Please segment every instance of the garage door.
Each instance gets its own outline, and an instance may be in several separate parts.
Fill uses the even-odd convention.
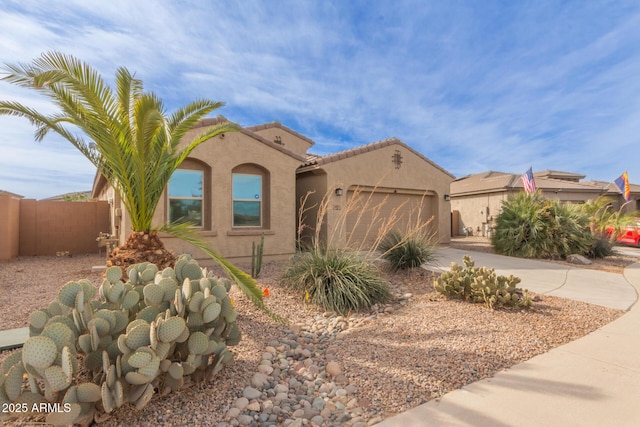
[[[376,245],[386,230],[395,229],[402,232],[414,228],[418,224],[424,224],[431,218],[434,212],[434,195],[418,191],[404,191],[389,189],[377,189],[373,191],[348,191],[346,225],[348,246],[355,248],[369,249]]]

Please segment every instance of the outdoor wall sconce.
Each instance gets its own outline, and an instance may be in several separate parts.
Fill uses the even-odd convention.
[[[335,195],[339,197],[343,195],[343,189],[339,187],[335,189]]]
[[[450,201],[450,195],[448,194],[444,194],[444,200],[446,201]]]

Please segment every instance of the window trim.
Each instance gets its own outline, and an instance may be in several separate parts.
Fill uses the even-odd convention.
[[[188,168],[178,168],[172,173],[181,172],[196,173],[200,174],[202,189],[201,197],[175,196],[171,196],[170,191],[171,177],[167,185],[167,221],[170,225],[172,223],[171,216],[171,200],[199,200],[201,208],[201,225],[194,225],[189,228],[204,230],[206,222],[205,218],[206,208],[206,200],[205,183],[206,175],[205,170]]]
[[[232,229],[260,229],[264,227],[264,182],[265,178],[263,174],[242,172],[232,172],[231,205],[231,215]],[[234,197],[234,188],[235,184],[234,180],[235,176],[241,176],[239,175],[257,177],[260,179],[260,199],[243,199]],[[236,225],[235,220],[235,201],[243,202],[259,203],[259,225]]]

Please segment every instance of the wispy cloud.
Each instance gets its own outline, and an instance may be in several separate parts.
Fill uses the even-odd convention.
[[[184,2],[115,0],[109,2],[9,0],[0,12],[0,63],[27,62],[48,49],[71,53],[93,64],[109,80],[118,66],[126,66],[166,101],[169,111],[199,97],[221,100],[227,104],[220,113],[246,126],[277,120],[317,141],[313,151],[324,154],[396,136],[458,176],[490,169],[517,173],[533,165],[534,169],[561,169],[583,173],[594,179],[610,180],[627,168],[633,182],[640,182],[640,168],[632,158],[639,153],[640,101],[640,7],[634,2],[589,2],[578,7],[557,0],[499,3],[456,2],[451,4],[404,1],[375,5],[353,2],[242,1]],[[28,122],[13,117],[0,120],[0,188],[36,198],[90,187],[92,167],[55,137],[36,146]],[[44,109],[51,108],[44,100],[0,82],[0,96]],[[64,189],[45,184],[56,177],[79,188]]]

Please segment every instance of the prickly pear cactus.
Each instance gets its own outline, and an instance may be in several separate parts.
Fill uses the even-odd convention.
[[[0,403],[58,403],[67,405],[65,412],[53,412],[47,415],[46,422],[54,425],[89,424],[102,412],[108,413],[128,402],[140,410],[152,399],[156,390],[165,395],[188,384],[213,378],[222,368],[233,362],[233,356],[227,347],[239,344],[241,336],[236,320],[237,314],[229,297],[230,281],[211,276],[188,256],[182,255],[174,267],[161,270],[151,263],[136,264],[128,268],[125,276],[119,267],[107,268],[104,281],[97,291],[88,280],[69,282],[62,287],[57,298],[47,308],[33,312],[29,320],[30,337],[21,350],[14,353],[3,362],[0,368]],[[78,383],[80,370],[88,371],[93,381],[88,383]],[[23,382],[25,375],[28,379],[28,386]]]
[[[450,271],[444,273],[437,278],[434,286],[436,291],[448,297],[484,304],[491,309],[498,307],[522,308],[531,307],[532,299],[527,295],[528,291],[515,287],[521,281],[519,277],[509,276],[497,276],[494,269],[487,269],[486,267],[476,268],[474,261],[466,254],[463,259],[464,268],[453,261]]]

